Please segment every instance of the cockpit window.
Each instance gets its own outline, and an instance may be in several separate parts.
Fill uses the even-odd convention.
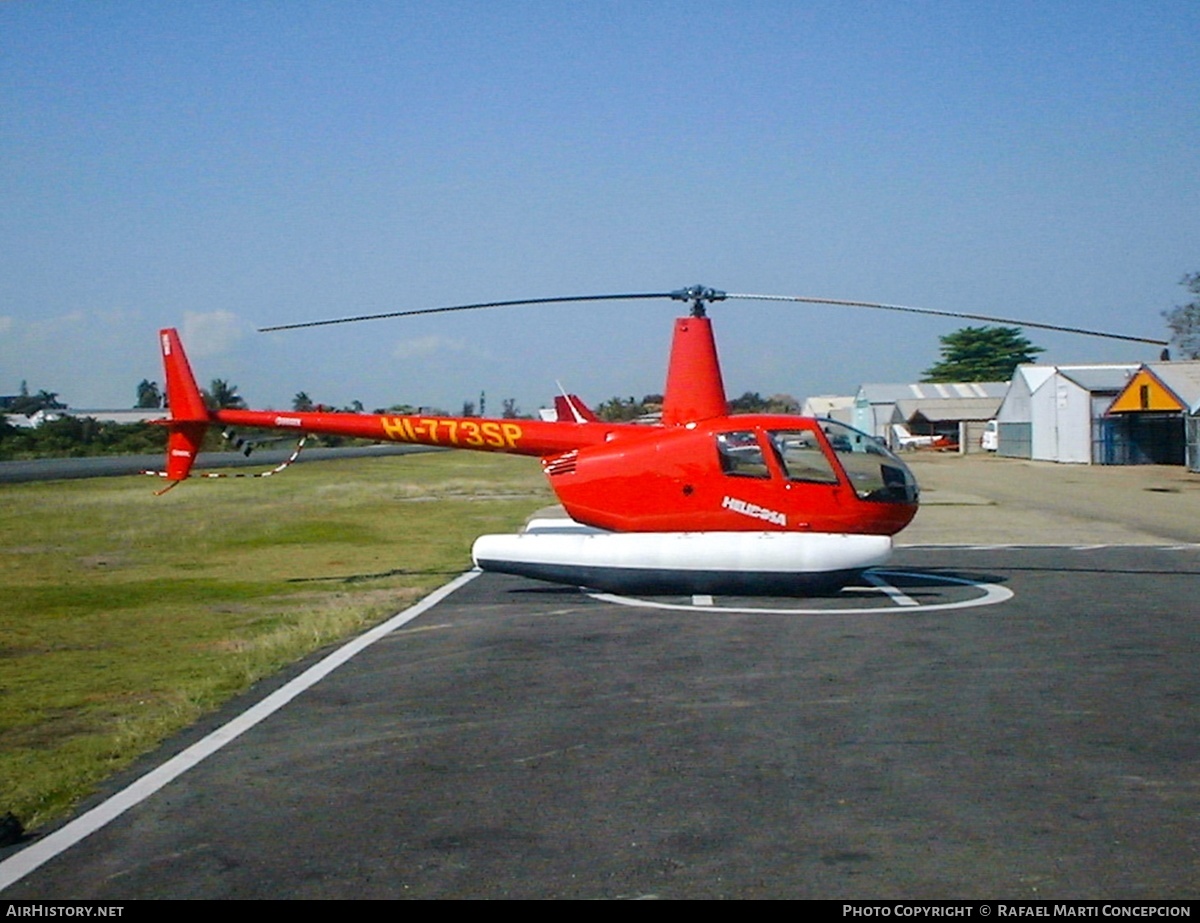
[[[733,476],[769,479],[770,473],[753,430],[722,433],[715,436],[722,470],[725,474]]]
[[[878,441],[869,435],[833,420],[821,419],[819,424],[860,498],[873,501],[912,503],[917,501],[918,490],[915,479],[905,464]]]
[[[838,477],[820,445],[816,434],[808,429],[795,431],[771,431],[770,436],[788,480],[834,484],[838,483]]]

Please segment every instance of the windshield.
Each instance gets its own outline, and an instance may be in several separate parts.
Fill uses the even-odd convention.
[[[858,496],[865,500],[886,502],[917,503],[918,489],[914,476],[904,463],[876,439],[865,433],[831,419],[819,419],[818,423],[828,440]]]

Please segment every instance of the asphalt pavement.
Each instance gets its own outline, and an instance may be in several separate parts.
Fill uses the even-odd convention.
[[[1190,537],[1200,499],[1196,478],[1174,469],[1123,473],[987,459],[916,459],[927,502],[891,564],[862,585],[825,599],[618,600],[502,575],[481,575],[368,647],[236,738],[229,726],[320,660],[297,665],[168,743],[83,808],[85,812],[213,733],[226,745],[4,890],[4,898],[705,898],[868,898],[1189,899],[1200,886],[1200,683],[1195,599],[1200,598],[1200,547]],[[0,880],[21,861],[19,848],[0,853]]]

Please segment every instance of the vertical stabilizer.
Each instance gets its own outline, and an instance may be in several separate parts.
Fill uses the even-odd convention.
[[[727,403],[710,318],[694,317],[676,318],[665,392],[662,417],[664,425],[680,425],[727,414]]]
[[[160,331],[160,346],[163,357],[169,417],[167,424],[170,430],[167,449],[166,466],[166,478],[173,482],[186,479],[200,449],[209,421],[209,413],[195,379],[176,330],[169,328]]]
[[[576,394],[564,394],[555,397],[556,418],[558,422],[571,422],[576,423],[597,422],[598,418],[591,410]]]

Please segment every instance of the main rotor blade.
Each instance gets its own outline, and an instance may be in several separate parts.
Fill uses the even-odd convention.
[[[572,296],[514,300],[469,304],[399,311],[306,322],[277,325],[258,328],[258,332],[268,332],[297,329],[407,316],[443,313],[500,307],[611,300],[628,300],[669,298],[673,293],[634,293]]]
[[[726,293],[728,299],[737,299],[771,301],[781,301],[827,305],[860,307],[918,314],[967,319],[1006,324],[1105,338],[1165,346],[1169,345],[1168,341],[1037,322],[1004,318],[980,314],[948,311],[880,303],[812,297],[734,293]]]
[[[1163,346],[1170,345],[1166,340],[1112,333],[1076,327],[965,312],[959,312],[883,303],[817,297],[739,293],[727,293],[696,286],[691,288],[668,292],[585,295],[497,301],[398,311],[261,327],[258,332],[289,330],[409,316],[515,306],[588,302],[612,300],[640,300],[666,298],[677,300],[713,301],[731,299],[787,302],[857,307],[1006,324],[1096,337]]]

